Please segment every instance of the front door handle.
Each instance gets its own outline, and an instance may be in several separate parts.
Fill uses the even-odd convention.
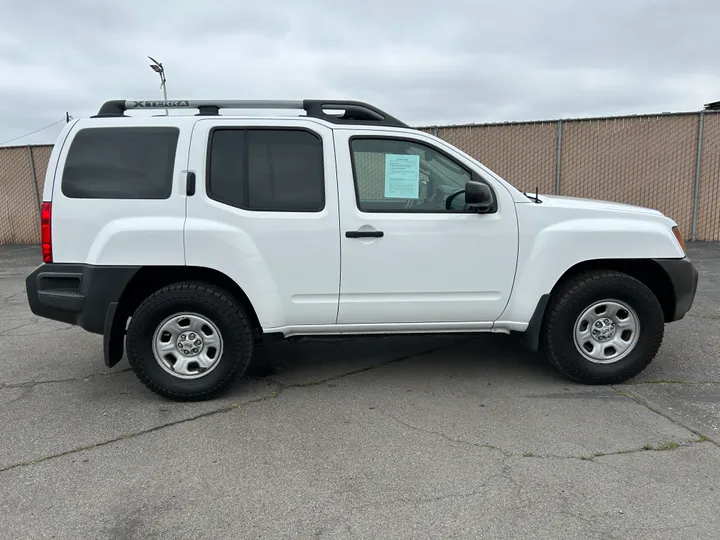
[[[359,230],[357,231],[347,231],[344,235],[348,238],[379,238],[384,236],[384,233],[381,231],[375,231]]]

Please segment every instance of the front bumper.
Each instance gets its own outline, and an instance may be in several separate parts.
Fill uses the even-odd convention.
[[[672,322],[682,319],[691,308],[693,304],[697,289],[699,277],[699,273],[688,257],[681,259],[655,259],[655,261],[665,272],[669,278],[673,289],[674,303],[674,312],[666,315],[666,322]]]

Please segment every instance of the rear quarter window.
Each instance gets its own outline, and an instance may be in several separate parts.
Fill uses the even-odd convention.
[[[173,173],[179,130],[175,128],[156,127],[150,128],[119,127],[115,128],[87,128],[78,132],[70,146],[63,171],[61,188],[64,195],[69,198],[108,199],[164,199],[169,197],[172,191]]]

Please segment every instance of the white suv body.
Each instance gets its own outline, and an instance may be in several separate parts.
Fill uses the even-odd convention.
[[[410,128],[380,110],[361,102],[108,102],[97,117],[73,121],[61,133],[50,158],[43,196],[43,264],[26,280],[31,308],[39,315],[78,324],[105,337],[106,364],[113,365],[122,357],[125,332],[130,340],[137,312],[155,293],[173,298],[169,286],[195,284],[227,296],[247,323],[251,343],[231,351],[217,313],[198,313],[199,296],[177,311],[201,317],[166,331],[159,327],[172,323],[147,315],[154,328],[137,329],[140,351],[128,346],[129,362],[149,388],[174,399],[204,399],[225,390],[246,368],[254,342],[269,336],[467,332],[523,332],[533,350],[541,346],[556,366],[576,380],[592,383],[624,380],[645,367],[659,348],[663,323],[682,318],[693,303],[698,274],[686,256],[676,222],[654,210],[614,203],[523,193],[470,156],[435,136]],[[272,117],[218,115],[219,108],[304,108],[306,116]],[[567,307],[569,291],[593,277],[605,282],[609,297],[588,295],[586,304]],[[125,116],[127,108],[199,108],[196,116]],[[198,353],[194,352],[187,328],[201,328],[205,320],[210,334],[197,333]],[[603,311],[584,313],[594,303],[608,302]],[[216,339],[214,358],[199,359]],[[562,320],[552,330],[551,312]],[[638,299],[622,292],[635,287]],[[564,335],[569,347],[558,353]],[[621,329],[631,319],[632,332]],[[342,117],[326,111],[343,109]]]

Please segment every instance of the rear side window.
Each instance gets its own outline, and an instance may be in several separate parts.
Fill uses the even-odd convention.
[[[325,196],[322,141],[319,136],[308,131],[296,129],[230,129],[220,128],[211,133],[207,187],[209,196],[217,201],[247,210],[265,211],[318,212],[325,207]]]
[[[109,199],[166,199],[171,195],[175,157],[179,132],[178,128],[145,128],[121,127],[117,128],[89,128],[81,130],[73,139],[67,157],[62,178],[62,193],[68,198]]]

